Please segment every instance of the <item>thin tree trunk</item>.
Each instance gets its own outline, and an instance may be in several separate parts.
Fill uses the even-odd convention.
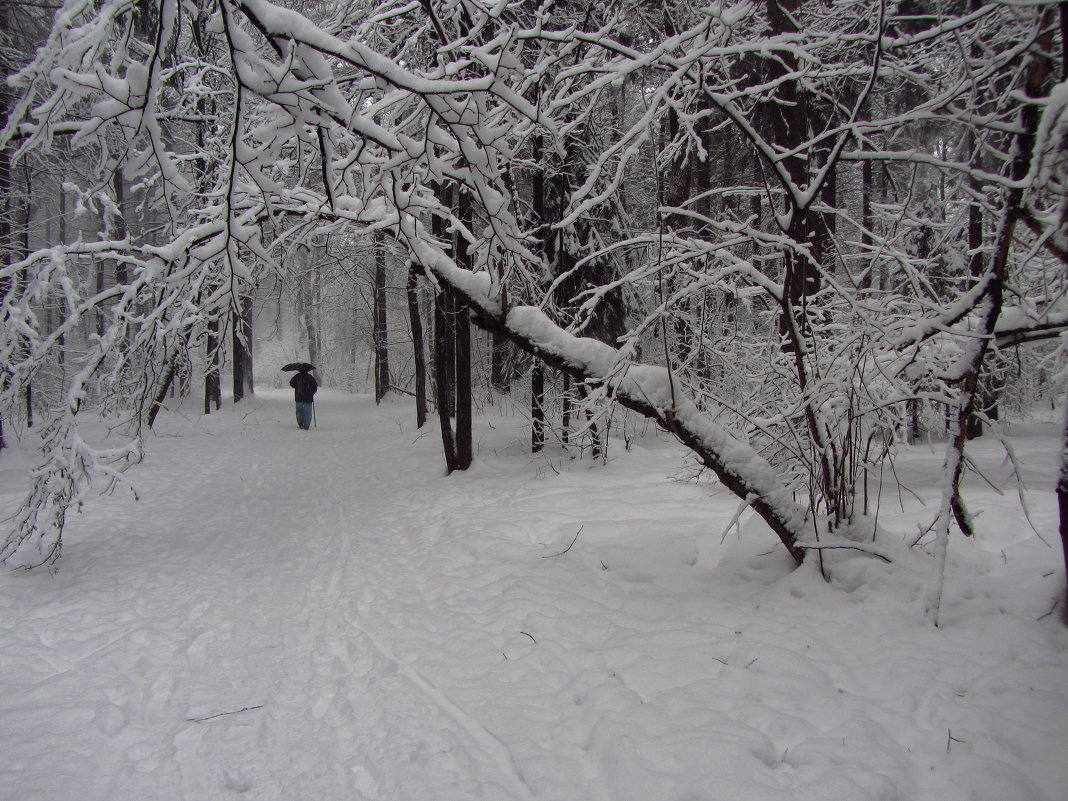
[[[452,422],[455,406],[455,334],[451,327],[454,306],[453,289],[446,284],[440,284],[434,300],[434,361],[436,400],[447,472],[451,473],[458,468],[456,440]],[[436,238],[443,242],[447,240],[443,218],[435,215],[431,221],[432,232]],[[437,190],[438,201],[448,209],[452,202],[452,192],[450,188],[438,185]]]
[[[378,231],[374,236],[375,258],[374,303],[374,317],[375,373],[375,402],[379,404],[389,391],[390,385],[390,376],[387,334],[386,260],[384,235]]]
[[[418,299],[418,278],[414,263],[409,263],[406,289],[413,348],[414,360],[417,427],[421,429],[427,420],[426,370],[423,328]]]
[[[246,394],[250,396],[254,394],[253,322],[254,305],[252,296],[249,292],[243,296],[241,301],[242,309],[241,322],[243,335],[242,342],[242,359],[244,366],[243,372]]]
[[[165,374],[151,406],[147,418],[147,424],[149,428],[153,427],[155,421],[166,397],[168,392],[171,388],[177,369],[177,358],[171,358],[167,363]]]
[[[241,402],[245,396],[246,389],[251,390],[251,322],[248,318],[251,311],[251,300],[247,297],[241,297],[231,309],[231,345],[233,380],[233,403]]]
[[[25,196],[23,202],[23,226],[21,238],[22,253],[20,258],[27,260],[30,254],[30,230],[32,214],[32,174],[28,164],[23,164]],[[25,422],[28,429],[34,425],[33,412],[33,394],[32,383],[28,379],[23,386],[23,398]],[[20,350],[23,357],[27,356],[29,351],[28,341],[24,338],[20,338]],[[19,284],[25,284],[26,278],[25,268],[20,273]]]
[[[469,468],[473,459],[472,423],[471,337],[468,301],[452,291],[452,323],[455,339],[456,433],[457,469],[464,470]],[[459,230],[454,235],[454,252],[457,265],[470,271],[473,266],[467,241]],[[472,214],[470,197],[465,192],[459,191],[456,198],[458,217],[465,226],[470,227]]]
[[[544,380],[544,365],[540,359],[535,359],[532,369],[531,378],[531,444],[532,452],[537,453],[543,449],[545,440]]]
[[[563,383],[561,395],[562,416],[561,427],[561,442],[565,447],[569,445],[572,410],[571,385],[571,378],[566,372],[563,376]]]
[[[204,393],[204,414],[210,414],[212,404],[217,411],[221,408],[221,386],[219,368],[219,351],[218,320],[213,318],[208,323],[208,329],[206,339],[206,363]]]
[[[1066,574],[1068,580],[1068,403],[1066,403],[1062,442],[1061,464],[1059,478],[1056,489],[1059,514],[1059,529]],[[1062,621],[1068,626],[1068,589],[1062,602]],[[1064,18],[1068,21],[1068,15]]]
[[[319,301],[319,291],[318,268],[315,262],[315,253],[309,250],[309,271],[307,277],[305,313],[304,317],[308,344],[309,360],[312,364],[319,365],[319,323],[318,319]]]
[[[449,300],[448,296],[451,291],[448,287],[442,286],[436,296],[434,307],[434,325],[436,392],[437,407],[447,471],[451,473],[458,468],[458,463],[450,409],[455,395],[451,368],[455,365],[454,352],[451,346],[453,339],[452,333],[449,329]]]

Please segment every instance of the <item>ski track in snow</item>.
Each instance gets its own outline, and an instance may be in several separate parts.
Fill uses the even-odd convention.
[[[950,550],[965,569],[947,581],[946,627],[934,632],[921,625],[923,555],[900,549],[898,568],[856,554],[837,557],[834,587],[824,584],[812,565],[795,571],[769,534],[751,521],[719,543],[737,502],[713,484],[671,481],[681,464],[679,449],[657,438],[608,464],[524,456],[522,419],[478,428],[480,458],[469,472],[443,478],[436,432],[415,432],[408,406],[323,392],[315,430],[298,431],[287,392],[262,391],[253,403],[206,417],[167,416],[149,443],[149,460],[132,475],[142,496],[95,500],[70,521],[60,574],[14,573],[0,576],[0,754],[0,798],[4,801],[207,801],[237,798],[333,801],[671,801],[784,799],[1058,801],[1068,776],[1060,755],[1068,734],[1068,638],[1053,620],[1035,623],[1064,579],[1030,564],[1057,563],[1020,533],[1008,499],[988,504],[990,517],[1007,522],[976,547]],[[922,487],[932,459],[919,454],[913,474]],[[911,507],[900,516],[906,529],[929,512]],[[1034,517],[1052,521],[1052,506],[1039,498]]]

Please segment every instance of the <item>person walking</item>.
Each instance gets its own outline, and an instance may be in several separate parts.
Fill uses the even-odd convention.
[[[309,371],[315,368],[309,364],[302,364],[290,381],[290,386],[294,389],[297,421],[299,427],[304,430],[310,429],[314,416],[314,396],[319,386]]]

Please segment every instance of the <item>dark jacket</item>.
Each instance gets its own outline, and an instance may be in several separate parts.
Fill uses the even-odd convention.
[[[295,391],[295,402],[300,403],[309,403],[314,401],[314,396],[318,387],[316,380],[307,372],[299,372],[291,378],[290,385]]]

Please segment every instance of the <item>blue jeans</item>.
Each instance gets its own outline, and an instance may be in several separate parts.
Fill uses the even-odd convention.
[[[296,402],[296,417],[299,428],[306,430],[310,428],[313,420],[313,412],[314,404],[311,402]]]

